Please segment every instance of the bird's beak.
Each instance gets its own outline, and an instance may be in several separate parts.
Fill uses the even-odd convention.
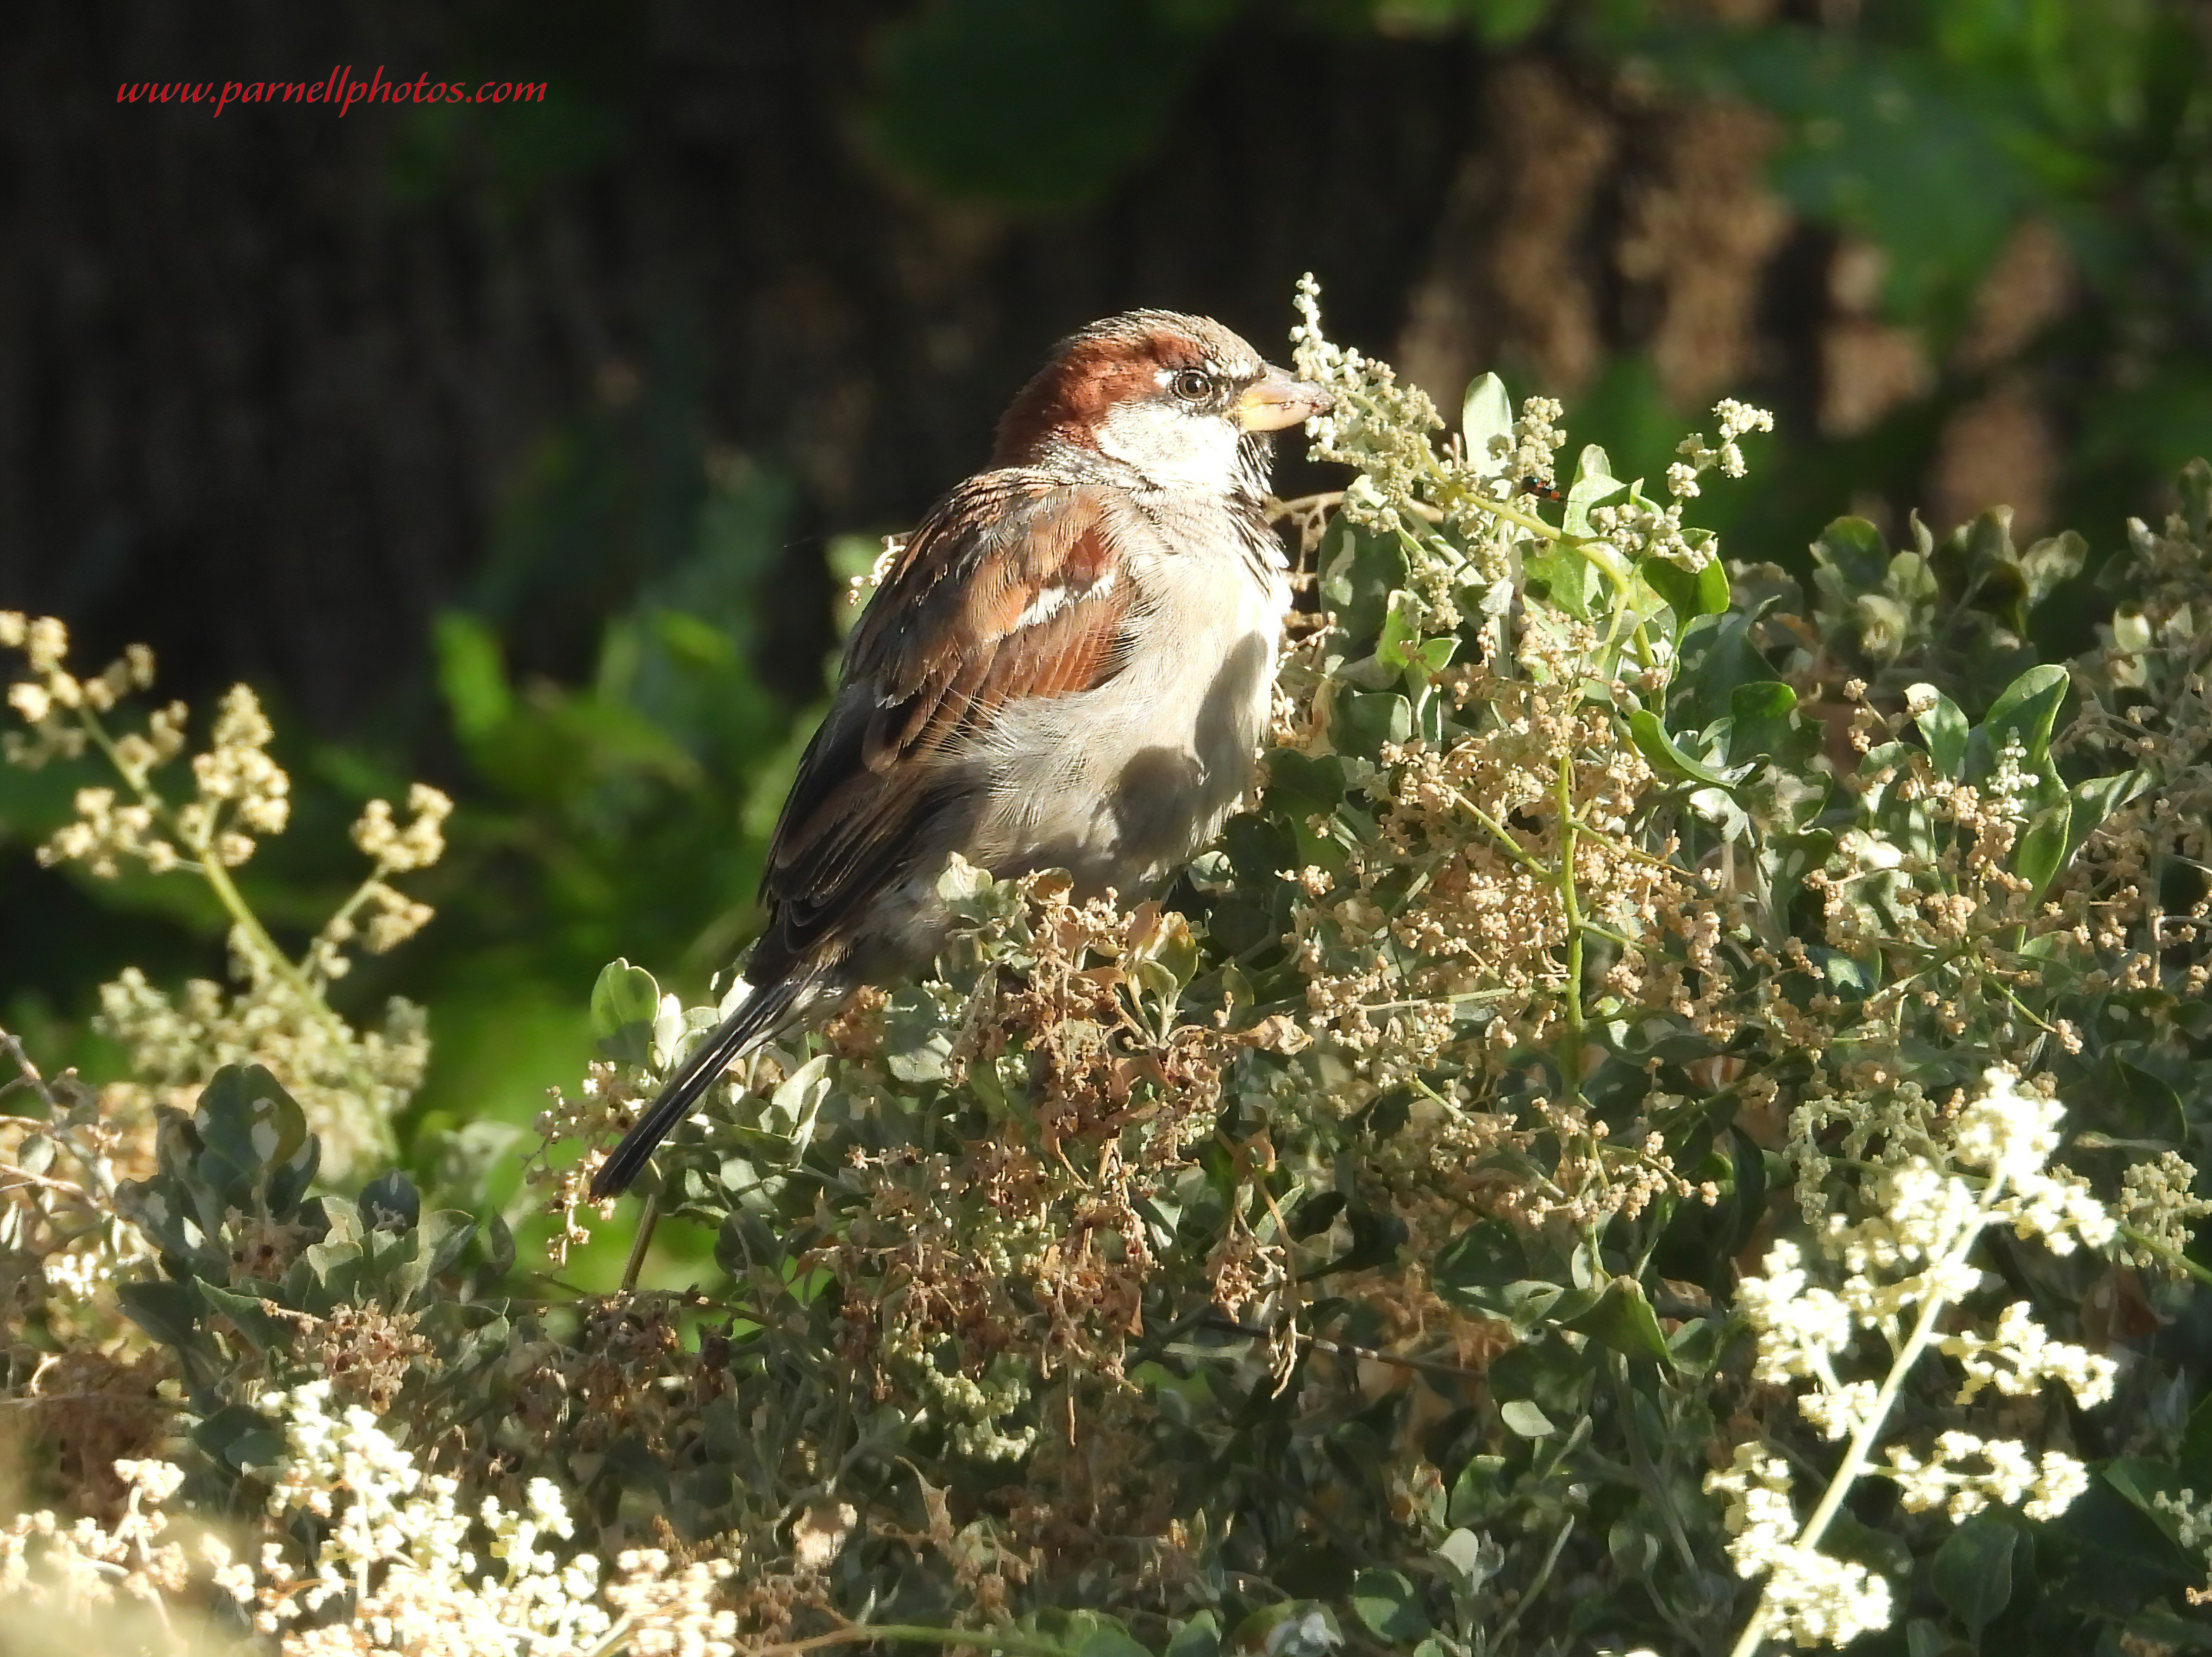
[[[1297,379],[1283,370],[1271,368],[1237,398],[1232,409],[1239,427],[1247,433],[1280,430],[1331,410],[1334,400],[1330,393],[1319,385]]]

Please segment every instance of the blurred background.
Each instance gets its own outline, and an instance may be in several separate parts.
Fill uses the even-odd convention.
[[[1716,396],[1742,395],[1778,413],[1749,479],[1698,503],[1731,556],[1803,567],[1805,543],[1847,511],[1903,536],[1916,509],[1936,531],[2004,501],[2023,540],[2071,525],[2103,555],[2212,433],[2212,24],[2185,0],[824,0],[802,4],[475,0],[316,6],[212,1],[186,8],[70,3],[0,12],[0,605],[69,620],[82,671],[142,639],[196,708],[241,677],[268,700],[299,797],[294,827],[241,872],[276,929],[313,926],[360,869],[343,831],[365,799],[424,776],[459,799],[447,862],[410,883],[441,910],[428,932],[340,986],[340,1005],[366,1016],[395,990],[428,1004],[436,1059],[407,1130],[412,1161],[498,1162],[505,1142],[470,1121],[523,1123],[591,1052],[585,1004],[600,964],[621,954],[694,995],[749,936],[763,841],[823,692],[842,579],[984,456],[995,413],[1060,333],[1135,304],[1208,312],[1283,356],[1296,276],[1316,270],[1333,336],[1394,360],[1449,412],[1476,372],[1567,398],[1570,432],[1653,476]],[[222,921],[194,882],[41,871],[31,857],[84,774],[0,769],[0,1018],[52,1061],[116,1068],[89,1023],[99,983],[131,960],[163,981],[222,974]],[[118,100],[125,84],[324,78],[341,64],[362,79],[544,82],[542,103],[328,107]]]

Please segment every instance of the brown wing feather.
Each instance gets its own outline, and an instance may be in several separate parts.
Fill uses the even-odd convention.
[[[794,960],[839,933],[933,847],[929,828],[950,803],[951,780],[937,762],[1009,701],[1073,694],[1106,683],[1120,670],[1131,590],[1116,574],[1115,497],[1097,488],[1065,485],[1030,469],[1012,469],[970,479],[920,525],[851,634],[833,706],[806,752],[775,834],[762,889],[770,918],[760,950]]]

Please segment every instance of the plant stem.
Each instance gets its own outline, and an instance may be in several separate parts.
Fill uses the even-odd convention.
[[[1575,873],[1577,823],[1572,807],[1572,756],[1563,753],[1558,760],[1556,803],[1560,825],[1560,846],[1558,868],[1553,873],[1561,901],[1566,931],[1565,1008],[1561,1065],[1570,1102],[1579,1097],[1584,1018],[1582,994],[1583,937]]]
[[[82,725],[138,798],[195,857],[198,871],[247,943],[335,1036],[349,1080],[366,1094],[374,1081],[359,1065],[354,1033],[310,980],[301,966],[293,962],[276,944],[247,904],[217,855],[212,821],[204,838],[185,835],[177,811],[145,780],[143,774],[125,764],[95,712],[87,706],[76,710]]]
[[[1453,799],[1470,814],[1497,840],[1499,844],[1526,871],[1547,879],[1554,878],[1554,872],[1526,852],[1493,816],[1468,798],[1462,790],[1453,789]]]
[[[2133,1226],[2122,1223],[2118,1226],[2119,1233],[2131,1242],[2156,1254],[2171,1266],[2204,1284],[2212,1284],[2212,1270],[2189,1257],[2180,1250]]]
[[[1565,1520],[1537,1573],[1516,1601],[1513,1610],[1498,1627],[1492,1637],[1492,1648],[1503,1645],[1505,1639],[1514,1630],[1528,1605],[1534,1601],[1548,1581],[1568,1539],[1575,1528],[1575,1516],[1570,1513]]]
[[[320,1006],[320,1001],[304,975],[281,950],[243,899],[215,853],[215,836],[211,830],[203,841],[185,834],[175,810],[146,783],[142,774],[127,766],[94,712],[88,707],[77,709],[83,727],[139,798],[198,859],[202,875],[233,921],[269,959],[286,982],[303,997]],[[335,1021],[336,1015],[325,1006],[322,1010]]]
[[[660,1211],[660,1199],[657,1194],[647,1199],[639,1221],[621,1284],[621,1292],[627,1294],[634,1290],[642,1269]]]
[[[1524,511],[1510,502],[1494,500],[1479,492],[1468,490],[1432,458],[1431,470],[1439,483],[1457,501],[1516,526],[1541,539],[1572,550],[1598,570],[1613,591],[1617,600],[1625,605],[1630,598],[1632,571],[1609,542],[1595,537],[1574,535],[1549,523],[1538,513]],[[1656,665],[1644,623],[1639,617],[1631,635],[1641,663],[1647,670]]]

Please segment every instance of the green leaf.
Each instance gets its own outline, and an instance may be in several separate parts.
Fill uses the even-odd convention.
[[[1514,419],[1510,399],[1502,379],[1494,373],[1486,373],[1470,383],[1463,400],[1462,429],[1469,466],[1481,476],[1494,476],[1504,471],[1506,456],[1493,452],[1493,439],[1510,438]]]
[[[1722,786],[1705,786],[1692,791],[1686,802],[1697,814],[1712,824],[1722,840],[1733,842],[1749,833],[1749,816],[1730,792]]]
[[[469,744],[484,738],[507,719],[514,711],[514,695],[501,659],[500,638],[484,621],[463,611],[441,612],[434,622],[433,642],[438,683],[458,735]]]
[[[1680,664],[1669,692],[1668,706],[1671,722],[1676,729],[1702,730],[1728,714],[1732,690],[1740,684],[1771,680],[1776,670],[1753,641],[1753,627],[1776,601],[1761,597],[1753,610],[1731,610],[1720,616],[1699,617],[1686,626],[1680,642]]]
[[[2015,1533],[2010,1526],[1993,1514],[1983,1514],[1961,1525],[1936,1553],[1930,1567],[1929,1581],[1938,1597],[1966,1627],[1972,1638],[1978,1641],[1982,1631],[2003,1609],[2011,1598],[2014,1586],[2012,1565]]]
[[[1391,1570],[1365,1569],[1354,1579],[1350,1595],[1352,1607],[1360,1620],[1377,1638],[1394,1642],[1417,1641],[1428,1633],[1431,1625],[1417,1589],[1404,1574]]]
[[[1761,756],[1786,762],[1808,753],[1818,740],[1809,725],[1796,714],[1796,693],[1786,683],[1770,681],[1738,686],[1730,695],[1730,731],[1728,751],[1731,766],[1741,765]]]
[[[1554,606],[1578,618],[1589,619],[1600,589],[1600,578],[1589,558],[1571,543],[1564,540],[1551,543],[1525,558],[1522,569],[1529,589],[1549,598]]]
[[[1498,1287],[1528,1278],[1530,1272],[1525,1247],[1516,1229],[1503,1220],[1484,1219],[1469,1227],[1446,1246],[1431,1270],[1436,1280],[1454,1288]]]
[[[1632,741],[1649,762],[1663,775],[1717,786],[1725,786],[1731,778],[1682,750],[1666,731],[1655,713],[1648,709],[1637,709],[1629,715],[1628,723]]]
[[[1618,1575],[1623,1581],[1633,1581],[1647,1576],[1658,1557],[1660,1547],[1658,1537],[1626,1520],[1614,1523],[1607,1532],[1607,1551]]]
[[[1346,1249],[1334,1259],[1304,1274],[1309,1281],[1340,1272],[1364,1270],[1393,1261],[1410,1235],[1406,1222],[1399,1216],[1357,1204],[1351,1205],[1345,1217],[1352,1235]]]
[[[1450,1532],[1434,1551],[1434,1557],[1459,1578],[1458,1591],[1470,1593],[1477,1590],[1503,1568],[1505,1559],[1503,1549],[1492,1539],[1462,1525]],[[1480,1463],[1493,1478],[1502,1468],[1502,1458],[1478,1457],[1462,1474],[1460,1483],[1463,1485]]]
[[[2055,720],[2069,684],[2067,669],[2056,664],[2045,664],[2029,669],[2001,693],[1990,707],[1981,727],[1987,736],[1986,769],[1969,780],[1978,782],[1991,772],[2008,737],[2017,737],[2026,754],[2021,768],[2031,773],[2042,771],[2049,757],[2049,746]]]
[[[941,1015],[933,999],[920,986],[908,986],[895,993],[885,1005],[884,1063],[895,1079],[909,1084],[942,1080],[951,1053],[951,1033],[945,1029]]]
[[[274,1464],[283,1450],[283,1440],[266,1419],[246,1405],[234,1403],[218,1407],[196,1427],[190,1436],[198,1448],[216,1463],[236,1469]]]
[[[2099,1478],[2171,1538],[2174,1533],[2177,1520],[2172,1513],[2158,1506],[2154,1498],[2159,1496],[2174,1496],[2179,1487],[2179,1471],[2169,1465],[2139,1458],[2121,1457],[2110,1460],[2099,1472]]]
[[[1162,1657],[1216,1657],[1221,1648],[1219,1620],[1212,1611],[1201,1611],[1176,1630],[1167,1643]]]
[[[496,1284],[503,1280],[513,1267],[517,1253],[515,1241],[510,1227],[502,1216],[495,1211],[490,1214],[485,1227],[485,1259],[491,1279]]]
[[[1861,651],[1875,661],[1887,663],[1901,653],[1911,634],[1911,615],[1905,605],[1887,594],[1862,594],[1852,600],[1850,611]]]
[[[1384,743],[1403,743],[1413,734],[1413,725],[1411,704],[1405,696],[1391,693],[1353,693],[1339,695],[1333,706],[1331,725],[1331,737],[1341,750],[1370,760],[1377,757]]]
[[[1376,659],[1393,671],[1401,672],[1416,663],[1421,637],[1416,621],[1420,602],[1412,592],[1401,589],[1390,593],[1382,628],[1374,651]]]
[[[299,1150],[270,1171],[265,1186],[265,1200],[272,1219],[288,1221],[297,1209],[319,1168],[320,1152],[319,1138],[308,1132]]]
[[[2064,865],[2069,853],[2071,808],[2069,800],[2063,798],[2053,807],[2036,814],[2021,832],[2014,846],[2012,861],[2014,872],[2031,883],[2033,898],[2039,900],[2047,886]]]
[[[2093,1073],[2111,1105],[2124,1111],[2124,1119],[2146,1135],[2185,1142],[2189,1137],[2187,1112],[2182,1096],[2170,1082],[2118,1051],[2109,1051]],[[2141,1047],[2131,1043],[2130,1050],[2142,1057]]]
[[[1607,1284],[1596,1305],[1568,1322],[1565,1326],[1632,1358],[1653,1362],[1671,1369],[1674,1362],[1668,1339],[1644,1290],[1633,1278],[1617,1277]]]
[[[1928,1618],[1913,1618],[1907,1622],[1905,1634],[1905,1657],[1974,1657],[1974,1646],[1949,1631],[1937,1619]]]
[[[1322,595],[1332,618],[1344,633],[1346,650],[1355,656],[1369,651],[1382,622],[1389,593],[1406,586],[1411,570],[1405,547],[1396,535],[1379,535],[1339,518],[1322,549]]]
[[[387,1172],[364,1186],[357,1200],[365,1229],[387,1228],[404,1230],[412,1229],[419,1221],[421,1200],[416,1187],[404,1173],[395,1169]]]
[[[1587,537],[1593,533],[1589,513],[1595,507],[1626,500],[1630,492],[1628,487],[1611,476],[1609,458],[1602,448],[1591,444],[1582,450],[1574,476],[1567,492],[1561,520],[1565,534]]]
[[[1907,704],[1932,698],[1932,705],[1915,720],[1927,749],[1934,768],[1940,777],[1958,778],[1966,754],[1968,727],[1965,716],[1955,702],[1929,684],[1923,683],[1907,687]]]
[[[234,1167],[250,1174],[290,1161],[301,1152],[307,1138],[306,1119],[299,1106],[264,1066],[224,1065],[214,1074],[196,1104],[193,1120],[204,1144]]]
[[[297,1337],[297,1326],[271,1315],[264,1307],[260,1296],[237,1293],[204,1280],[197,1284],[198,1292],[212,1311],[228,1319],[257,1352],[266,1352],[273,1347],[285,1348]]]
[[[661,998],[657,982],[651,973],[620,957],[604,967],[592,991],[590,1010],[593,1035],[606,1054],[622,1063],[641,1065],[650,1058],[653,1023]]]
[[[357,1299],[365,1265],[358,1243],[326,1241],[311,1246],[301,1252],[295,1270],[309,1274],[331,1303]]]
[[[1671,559],[1656,555],[1644,559],[1636,566],[1639,574],[1674,612],[1680,624],[1686,627],[1698,616],[1720,615],[1728,610],[1731,596],[1728,574],[1718,558],[1709,559],[1693,572]]]
[[[2031,606],[2042,603],[2057,586],[2078,575],[2085,565],[2088,549],[2087,542],[2078,532],[2069,530],[2033,543],[2018,560],[2027,587],[2027,603]]]
[[[1237,1624],[1225,1644],[1232,1650],[1272,1657],[1331,1657],[1342,1646],[1343,1637],[1333,1613],[1324,1605],[1311,1600],[1285,1600],[1254,1610]]]
[[[175,1350],[185,1350],[197,1339],[203,1303],[192,1283],[156,1279],[118,1284],[116,1296],[125,1314],[152,1338]]]
[[[1344,798],[1346,782],[1343,765],[1334,756],[1310,756],[1292,749],[1274,749],[1266,756],[1267,805],[1272,809],[1299,817],[1331,813]]]
[[[1830,522],[1811,547],[1817,565],[1832,573],[1840,597],[1848,598],[1862,593],[1881,590],[1890,568],[1890,552],[1880,531],[1869,519],[1846,516]]]
[[[810,1138],[819,1108],[834,1087],[833,1055],[824,1053],[803,1064],[775,1088],[762,1114],[762,1126],[771,1132],[780,1133],[804,1145]]]
[[[423,1217],[417,1228],[427,1276],[434,1278],[450,1268],[460,1257],[475,1235],[477,1223],[473,1217],[461,1210],[439,1209]]]
[[[1530,1399],[1508,1399],[1499,1405],[1500,1418],[1508,1428],[1520,1436],[1534,1439],[1551,1435],[1558,1431],[1557,1427],[1539,1406]]]
[[[1111,1623],[1101,1613],[1091,1613],[1097,1622],[1079,1642],[1071,1642],[1070,1648],[1080,1657],[1153,1657],[1150,1650],[1118,1625]]]
[[[2118,775],[2090,779],[2075,785],[2070,792],[2071,806],[2064,859],[2067,863],[2112,811],[2131,800],[2151,784],[2151,779],[2141,773],[2125,773]]]

